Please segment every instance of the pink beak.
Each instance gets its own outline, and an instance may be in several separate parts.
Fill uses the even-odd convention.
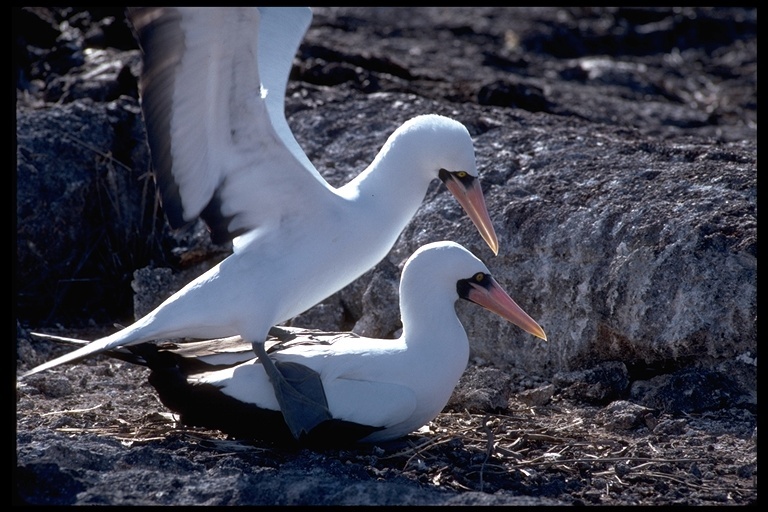
[[[451,175],[443,181],[448,189],[454,196],[467,213],[485,241],[496,255],[498,254],[498,240],[487,209],[479,180],[474,178],[466,184]]]
[[[520,307],[492,277],[487,276],[490,280],[490,286],[481,286],[471,282],[471,288],[468,295],[468,299],[499,315],[529,333],[546,341],[547,339],[545,332],[541,326],[534,320]]]

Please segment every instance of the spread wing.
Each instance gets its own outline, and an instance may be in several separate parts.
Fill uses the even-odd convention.
[[[286,218],[314,210],[335,197],[333,191],[310,162],[292,134],[284,115],[285,89],[295,53],[313,16],[308,8],[259,8],[160,7],[128,9],[128,14],[143,52],[143,69],[140,83],[141,99],[153,165],[165,212],[172,227],[177,228],[201,216],[209,227],[214,242],[221,243],[260,226],[279,223]]]

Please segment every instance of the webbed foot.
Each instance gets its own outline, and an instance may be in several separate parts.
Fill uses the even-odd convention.
[[[273,361],[266,353],[263,343],[257,342],[253,344],[253,349],[266,371],[272,384],[285,421],[294,438],[298,440],[303,434],[307,434],[320,423],[332,419],[323,387],[319,374],[308,367],[297,363],[283,363]]]

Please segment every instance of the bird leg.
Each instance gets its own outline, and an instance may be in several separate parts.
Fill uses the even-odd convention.
[[[328,406],[323,386],[318,373],[304,365],[291,362],[285,363],[273,361],[266,353],[264,343],[253,342],[253,349],[263,366],[272,384],[285,421],[294,438],[298,440],[304,433],[308,433],[319,424],[332,418]]]

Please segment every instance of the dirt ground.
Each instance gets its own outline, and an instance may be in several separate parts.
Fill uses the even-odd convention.
[[[403,485],[417,494],[437,489],[452,497],[473,496],[469,503],[516,503],[525,497],[538,504],[639,505],[748,505],[757,503],[756,416],[743,409],[725,409],[717,412],[674,416],[621,401],[599,407],[566,397],[565,388],[510,375],[506,409],[484,413],[478,404],[494,400],[473,400],[467,390],[477,390],[484,369],[470,366],[447,409],[422,430],[402,440],[379,445],[316,449],[230,439],[218,432],[179,425],[147,383],[148,370],[102,356],[92,360],[32,377],[17,389],[17,459],[16,499],[27,504],[254,504],[340,504],[365,504],[368,498],[383,504],[409,503],[396,501]],[[213,485],[220,464],[235,465],[250,476],[265,468],[288,475],[283,480],[306,479],[319,470],[331,474],[339,495],[320,493],[274,498],[221,494],[188,496],[181,490],[208,480]],[[21,330],[19,350],[30,365],[63,350],[46,341],[29,340]],[[349,495],[350,485],[391,483],[393,495],[361,498]],[[156,459],[141,470],[161,490],[158,496],[147,492],[145,479],[125,476],[143,463],[134,459],[145,447]],[[107,473],[119,479],[124,492],[101,488]],[[76,338],[93,332],[67,332]],[[117,452],[104,454],[104,442]],[[202,464],[199,472],[189,468],[188,464]],[[171,477],[176,485],[162,484]]]

